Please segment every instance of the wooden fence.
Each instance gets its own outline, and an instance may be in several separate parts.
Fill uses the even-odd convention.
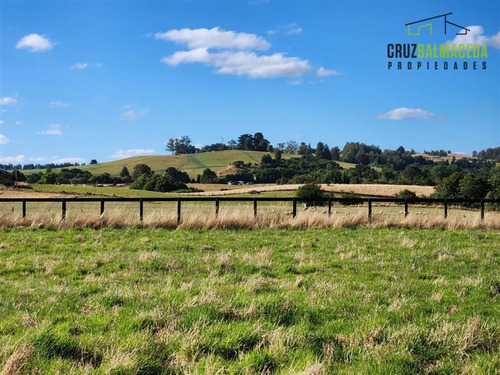
[[[334,204],[343,204],[358,205],[368,203],[367,212],[368,218],[372,218],[372,209],[373,203],[394,203],[404,205],[404,216],[408,216],[410,204],[442,204],[444,212],[444,218],[448,218],[448,209],[450,205],[479,205],[481,219],[484,219],[485,213],[485,204],[492,203],[500,206],[500,200],[488,199],[442,199],[420,198],[409,199],[393,198],[336,198],[314,199],[301,199],[289,197],[185,197],[174,198],[172,197],[167,198],[133,198],[111,197],[107,198],[79,197],[74,198],[0,198],[0,204],[10,202],[17,202],[22,204],[22,218],[27,217],[27,203],[61,203],[61,216],[63,220],[66,218],[67,209],[66,204],[69,202],[100,202],[100,215],[103,215],[105,211],[105,204],[108,202],[135,202],[139,203],[139,219],[142,221],[144,217],[144,202],[177,202],[177,221],[179,224],[181,220],[182,202],[215,202],[215,216],[219,214],[221,202],[253,202],[253,214],[256,218],[258,210],[258,202],[291,202],[292,206],[292,217],[295,218],[297,214],[297,203],[304,203],[327,206],[328,208],[328,216],[332,216],[332,208]]]

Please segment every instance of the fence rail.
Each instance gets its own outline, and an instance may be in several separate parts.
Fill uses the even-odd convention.
[[[444,211],[444,218],[448,217],[448,209],[450,204],[480,204],[481,219],[484,219],[485,213],[485,204],[490,203],[500,204],[500,199],[453,199],[419,198],[408,199],[396,198],[335,198],[313,199],[301,199],[290,197],[193,197],[137,198],[111,197],[104,198],[87,197],[75,197],[71,198],[0,198],[0,203],[17,202],[22,204],[22,217],[27,218],[27,203],[61,203],[61,218],[65,220],[67,209],[66,204],[69,202],[100,202],[100,215],[104,215],[106,202],[135,202],[139,203],[139,219],[142,221],[144,217],[144,202],[177,202],[177,223],[181,222],[182,202],[215,202],[215,216],[219,214],[221,202],[253,202],[253,213],[256,218],[258,209],[258,202],[292,202],[292,217],[295,218],[297,214],[297,203],[305,203],[322,204],[328,206],[328,216],[332,216],[332,208],[335,203],[346,204],[361,204],[368,203],[368,218],[372,217],[372,207],[373,203],[395,203],[404,204],[404,217],[408,216],[409,212],[409,205],[418,203],[429,204],[442,204]]]

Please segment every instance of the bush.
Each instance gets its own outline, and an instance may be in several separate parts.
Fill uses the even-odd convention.
[[[414,192],[408,189],[403,189],[397,194],[397,198],[404,199],[413,199],[417,198],[417,194]]]
[[[321,200],[325,198],[325,192],[322,190],[320,185],[312,183],[309,183],[302,186],[297,189],[296,197],[304,200]],[[313,201],[313,204],[317,204],[315,203],[317,202]]]

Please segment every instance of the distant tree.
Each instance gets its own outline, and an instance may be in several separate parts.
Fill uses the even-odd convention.
[[[57,174],[53,172],[51,172],[51,168],[47,168],[46,171],[41,178],[40,181],[41,184],[56,184]],[[47,170],[50,170],[50,172],[47,172]]]
[[[250,134],[246,134],[246,133],[239,136],[237,142],[237,149],[242,150],[253,150],[254,148],[253,136]]]
[[[31,184],[40,182],[41,178],[43,177],[43,173],[42,172],[38,172],[36,173],[32,173],[27,176],[27,182]]]
[[[170,167],[165,170],[166,175],[170,176],[174,182],[190,183],[190,178],[188,173],[182,171],[174,167]]]
[[[228,145],[229,149],[233,150],[237,148],[237,142],[235,140],[231,139],[232,140],[228,141]]]
[[[111,177],[109,173],[104,173],[100,175],[95,175],[91,177],[89,181],[92,183],[103,184],[110,184],[114,182],[112,177]]]
[[[134,180],[136,180],[140,177],[145,174],[150,174],[152,170],[151,169],[148,165],[144,164],[138,164],[134,166],[134,169],[132,175],[132,179]]]
[[[261,164],[264,165],[268,165],[272,164],[272,159],[271,155],[267,154],[266,154],[262,156],[261,160]]]
[[[321,159],[332,160],[332,156],[328,145],[321,142],[318,142],[316,148],[316,156]]]
[[[281,149],[279,148],[277,148],[274,150],[275,160],[279,162],[280,160],[281,162],[282,157],[282,153],[283,153]]]
[[[175,138],[171,138],[167,141],[166,146],[166,150],[171,152],[171,153],[176,155],[185,154],[192,154],[197,152],[197,148],[191,145],[191,140],[189,136],[182,136]]]
[[[298,150],[298,154],[301,155],[309,155],[313,154],[313,150],[310,144],[306,144],[305,142],[301,142],[301,143]]]
[[[490,186],[490,190],[487,195],[488,200],[489,199],[500,199],[500,167],[495,167],[497,168],[494,168],[492,176],[489,181]],[[497,209],[500,209],[500,204],[496,204]]]
[[[455,199],[460,198],[460,182],[463,177],[463,172],[456,172],[445,178],[435,187],[435,191],[433,194],[434,197],[445,199]]]
[[[470,174],[461,179],[459,185],[460,195],[464,198],[476,199],[480,199],[485,198],[487,194],[490,187],[488,181],[484,178],[480,177],[476,177]]]
[[[280,151],[284,151],[285,147],[285,143],[277,143],[277,147]]]
[[[200,178],[200,183],[216,183],[218,179],[217,178],[217,174],[213,171],[208,168],[204,169]]]
[[[427,170],[423,169],[417,165],[413,164],[406,167],[401,173],[400,178],[400,182],[404,184],[408,184],[425,185],[431,182],[430,177]]]
[[[333,146],[330,152],[331,152],[331,159],[335,161],[339,161],[340,159],[340,151],[339,147],[335,146],[334,148]]]
[[[431,178],[435,184],[439,184],[443,179],[449,176],[455,171],[458,169],[453,167],[452,167],[447,164],[440,164],[433,166],[430,170],[430,174]]]
[[[91,165],[95,164],[99,164],[98,163],[96,159],[92,159],[90,162]]]
[[[270,146],[270,143],[264,136],[261,132],[256,132],[253,137],[253,141],[254,149],[257,151],[267,151],[272,152],[272,150],[268,151],[268,146]]]
[[[125,166],[123,166],[122,171],[121,169],[119,176],[120,174],[120,177],[124,178],[126,177],[130,177],[130,174],[128,168]]]
[[[19,170],[17,169],[13,169],[11,172],[12,175],[15,182],[23,182],[27,181],[27,179],[25,175]]]
[[[285,152],[291,154],[297,152],[299,148],[299,146],[297,142],[293,140],[291,140],[286,143]]]

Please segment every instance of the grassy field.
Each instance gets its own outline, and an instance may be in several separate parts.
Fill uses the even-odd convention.
[[[260,163],[262,156],[269,153],[254,151],[228,150],[229,151],[213,152],[185,155],[163,155],[143,156],[133,157],[115,161],[99,163],[99,164],[81,166],[77,168],[88,171],[96,175],[104,173],[109,173],[113,176],[118,176],[123,166],[127,167],[131,174],[135,165],[140,164],[146,164],[151,167],[154,171],[161,172],[170,167],[174,167],[186,172],[193,178],[202,173],[204,169],[209,168],[216,172],[224,169],[233,162],[241,160],[247,163]],[[350,163],[338,162],[343,168],[351,168],[356,165]],[[42,171],[40,170],[24,171],[28,174]],[[287,158],[296,156],[284,154],[282,158]],[[58,172],[58,169],[53,170]]]
[[[179,196],[179,194],[155,192],[153,191],[128,189],[128,187],[98,187],[89,185],[87,186],[78,185],[74,186],[70,185],[61,185],[39,184],[32,184],[31,186],[35,192],[52,193],[62,193],[76,195],[89,195],[106,197],[106,196],[110,197],[114,196],[121,197],[126,197],[151,198],[160,197]]]
[[[34,192],[49,193],[62,193],[78,195],[113,196],[128,197],[154,197],[177,196],[181,194],[171,193],[162,193],[143,190],[134,190],[127,187],[104,187],[75,185],[77,186],[67,185],[31,184],[32,190],[20,190],[16,196],[20,196],[20,192],[24,191],[28,195]],[[246,196],[254,196],[248,192],[254,191],[258,191],[260,196],[277,197],[287,197],[294,196],[300,184],[288,184],[284,185],[268,184],[240,185],[208,184],[202,184],[192,183],[187,186],[202,190],[204,192],[188,193],[188,195],[194,195],[223,196],[227,195]],[[327,192],[331,192],[337,194],[347,193],[365,196],[378,196],[395,197],[401,190],[406,189],[413,191],[420,197],[428,197],[435,189],[431,186],[402,185],[366,184],[322,184],[322,189]],[[7,197],[13,189],[7,190],[0,190],[0,197]]]
[[[500,233],[493,231],[375,229],[293,230],[216,230],[100,229],[18,229],[3,229],[0,242],[0,368],[5,366],[4,373],[67,374],[198,374],[321,374],[326,373],[373,374],[494,374],[500,372]]]

